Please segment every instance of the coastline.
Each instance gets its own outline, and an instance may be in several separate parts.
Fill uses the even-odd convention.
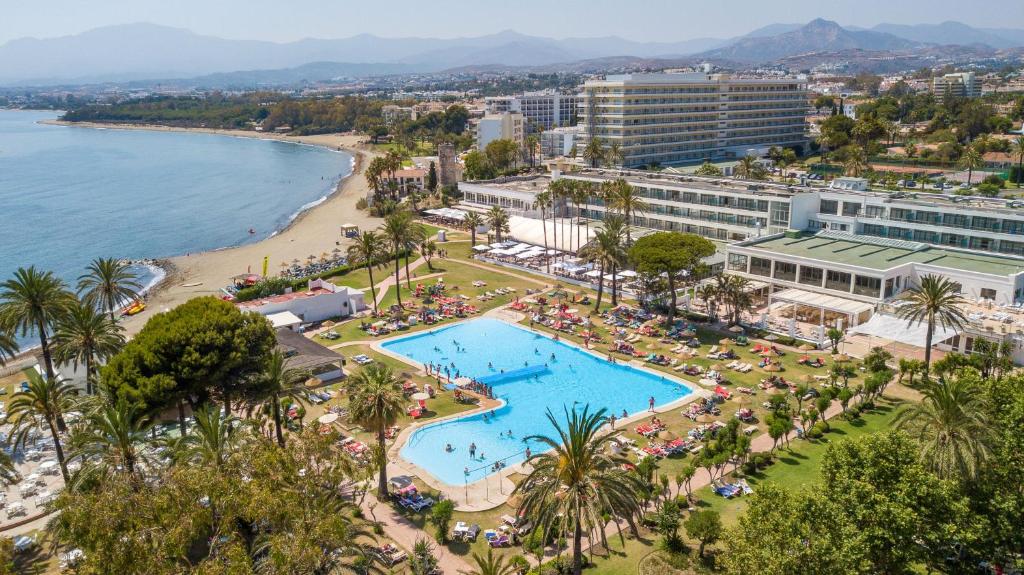
[[[362,175],[368,159],[377,154],[362,141],[362,137],[353,133],[294,136],[246,131],[152,125],[83,122],[79,123],[43,119],[42,124],[75,128],[112,129],[198,133],[266,140],[272,140],[319,147],[351,154],[353,159],[351,172],[322,201],[299,211],[285,226],[260,241],[237,246],[227,246],[208,251],[184,254],[158,260],[157,265],[163,269],[165,276],[146,291],[146,310],[124,320],[123,324],[129,336],[138,332],[152,314],[166,311],[194,297],[223,295],[220,289],[228,284],[229,278],[238,274],[261,271],[264,256],[269,258],[268,275],[276,275],[281,263],[345,247],[348,242],[340,233],[340,224],[353,223],[364,229],[372,229],[380,223],[379,219],[355,208],[356,202],[371,190]]]

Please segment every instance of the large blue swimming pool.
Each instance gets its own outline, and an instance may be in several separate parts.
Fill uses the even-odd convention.
[[[657,406],[673,402],[691,393],[691,389],[675,380],[620,364],[613,364],[574,347],[502,321],[482,318],[382,343],[385,349],[421,363],[443,364],[465,376],[491,381],[496,396],[506,403],[493,414],[478,414],[425,426],[412,434],[401,450],[402,457],[428,471],[444,483],[457,485],[478,480],[494,472],[491,467],[498,459],[510,466],[525,459],[525,437],[538,434],[553,435],[553,430],[544,413],[549,409],[564,422],[563,408],[580,409],[588,403],[593,411],[604,407],[619,417],[625,409],[630,415],[647,409],[652,396]],[[477,453],[471,458],[468,448],[473,442]],[[509,375],[516,372],[527,372],[522,376]],[[452,452],[445,451],[448,444],[454,448]],[[536,452],[538,445],[529,445]]]

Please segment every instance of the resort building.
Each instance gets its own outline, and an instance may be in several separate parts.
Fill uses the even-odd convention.
[[[573,149],[583,132],[582,126],[573,126],[571,127],[559,127],[544,131],[540,134],[541,158],[548,159],[563,156],[570,156]]]
[[[336,318],[346,318],[366,308],[362,291],[346,286],[339,286],[322,279],[309,280],[307,291],[294,291],[279,295],[238,303],[238,307],[243,311],[254,311],[268,317],[273,316],[285,321],[288,316],[275,316],[283,312],[289,312],[306,324]],[[280,323],[279,327],[287,329],[295,328],[289,323]]]
[[[597,137],[606,143],[618,142],[622,153],[622,166],[633,167],[653,164],[668,165],[694,163],[706,160],[725,160],[764,154],[770,146],[789,147],[802,151],[807,143],[806,115],[808,96],[806,81],[794,79],[741,79],[719,74],[687,73],[609,75],[606,79],[586,81],[578,111],[586,139]]]
[[[522,146],[525,140],[525,123],[523,114],[519,112],[506,112],[499,114],[489,114],[480,119],[477,128],[476,142],[478,150],[483,151],[490,142],[500,139],[506,139],[511,140]]]
[[[398,190],[406,193],[413,190],[423,190],[425,187],[428,170],[420,168],[406,168],[395,171],[394,180]]]
[[[941,97],[980,97],[982,86],[981,82],[977,80],[973,72],[963,72],[959,73],[953,73],[938,77],[933,78],[931,90],[934,95]]]
[[[505,209],[510,215],[537,218],[541,218],[541,211],[535,207],[537,194],[546,190],[550,181],[548,177],[532,176],[523,177],[509,177],[487,182],[463,182],[459,184],[459,189],[463,196],[459,206],[476,211],[485,211],[494,206],[499,206]],[[558,206],[561,210],[565,206],[559,202]],[[546,217],[551,217],[549,212]]]
[[[417,116],[416,111],[411,107],[405,107],[394,105],[387,105],[382,107],[381,111],[383,121],[386,126],[390,127],[400,122],[405,121],[415,120]]]
[[[499,115],[508,112],[520,112],[524,117],[527,131],[548,130],[558,127],[575,125],[576,121],[578,96],[561,94],[550,91],[544,92],[525,93],[513,96],[505,96],[487,97],[485,101],[486,113],[490,115]]]

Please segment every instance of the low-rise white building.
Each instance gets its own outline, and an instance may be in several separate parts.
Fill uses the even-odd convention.
[[[522,147],[525,140],[525,122],[523,114],[518,112],[505,112],[500,114],[490,114],[483,117],[478,123],[476,141],[478,150],[483,151],[490,142],[500,139],[512,140]]]
[[[339,286],[322,279],[309,280],[307,291],[289,292],[289,293],[238,303],[238,307],[244,311],[255,311],[267,317],[289,311],[300,319],[305,324],[336,318],[345,318],[366,308],[363,291],[346,286]],[[282,324],[282,327],[294,327],[289,325]]]

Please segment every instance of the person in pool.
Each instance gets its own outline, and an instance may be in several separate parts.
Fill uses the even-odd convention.
[[[448,443],[447,445],[446,443],[445,451],[448,453],[450,453],[454,451],[454,449],[450,443]]]

